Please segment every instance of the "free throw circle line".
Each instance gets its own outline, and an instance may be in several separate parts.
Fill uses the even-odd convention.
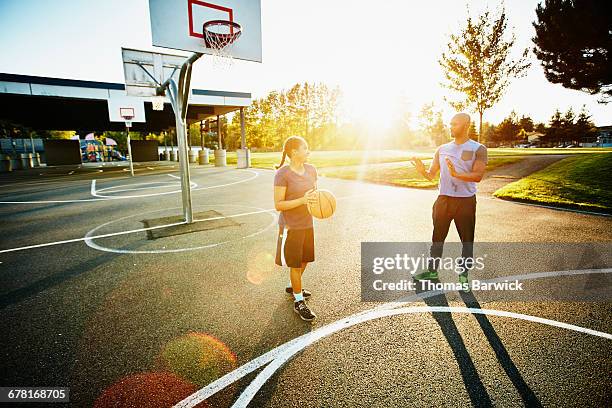
[[[51,242],[20,247],[0,250],[0,253],[16,252],[24,250],[44,247],[77,242],[96,239],[124,235],[175,226],[185,224],[185,221],[146,228],[141,228],[132,230],[103,234],[92,236],[88,236],[66,240]],[[214,217],[202,220],[194,220],[194,222],[203,222],[226,218],[240,217],[265,212],[271,212],[275,210],[261,210],[220,217]],[[114,222],[119,221],[128,217],[124,217],[117,220],[111,221]],[[96,228],[98,228],[108,224],[106,223]]]
[[[104,247],[93,242],[94,237],[88,237],[88,235],[107,225],[135,216],[133,215],[110,221],[92,229],[85,236],[85,242],[90,248],[106,252],[126,254],[150,254],[173,253],[204,249],[214,247],[243,239],[246,239],[259,234],[269,229],[272,225],[276,224],[276,214],[271,210],[267,210],[256,207],[231,204],[215,204],[218,206],[228,206],[250,208],[255,208],[259,210],[231,216],[227,216],[213,217],[202,220],[194,220],[194,222],[201,222],[249,215],[263,213],[269,213],[273,220],[267,226],[248,235],[237,238],[205,245],[193,247],[174,249],[148,250],[127,250]],[[163,209],[137,214],[138,215],[148,214],[167,210]],[[215,205],[205,205],[211,207]]]

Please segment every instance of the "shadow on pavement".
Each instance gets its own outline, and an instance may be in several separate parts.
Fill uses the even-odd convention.
[[[252,358],[255,358],[275,347],[285,343],[295,338],[312,331],[312,323],[301,320],[299,316],[293,311],[293,304],[292,299],[283,294],[283,299],[277,302],[278,306],[273,313],[266,328],[262,330],[260,342],[253,348]],[[272,395],[274,395],[280,377],[287,365],[283,365],[269,380],[256,395],[251,403],[251,406],[266,406],[270,401]],[[242,379],[239,389],[245,389],[260,371],[260,369],[253,374]]]
[[[495,353],[498,361],[517,390],[525,406],[530,407],[542,407],[540,402],[529,386],[522,377],[521,374],[509,355],[501,340],[485,314],[473,314],[479,324],[488,341]],[[460,292],[460,296],[468,308],[482,309],[479,303],[471,292],[468,293]]]
[[[493,404],[479,375],[451,314],[444,312],[435,312],[431,314],[440,327],[454,355],[459,367],[464,382],[465,388],[468,394],[473,407],[492,407]],[[422,300],[429,306],[434,307],[450,307],[444,294],[431,297],[426,297]],[[417,290],[417,293],[422,293],[422,290]]]

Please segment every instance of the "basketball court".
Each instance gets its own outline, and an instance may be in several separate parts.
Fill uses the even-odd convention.
[[[70,386],[70,406],[180,407],[393,406],[603,406],[611,399],[612,311],[610,302],[546,301],[482,301],[474,294],[427,292],[410,294],[393,302],[365,302],[361,300],[361,242],[428,242],[431,238],[431,208],[438,191],[401,188],[321,177],[317,187],[334,192],[338,206],[332,218],[315,221],[316,261],[305,270],[304,284],[313,294],[308,304],[319,315],[313,323],[302,322],[292,310],[292,300],[284,291],[288,278],[287,270],[274,265],[278,216],[273,203],[273,170],[236,166],[188,165],[185,134],[186,112],[190,95],[189,74],[204,52],[214,55],[222,65],[230,57],[261,62],[261,21],[259,1],[150,0],[153,45],[195,53],[185,61],[168,63],[163,53],[147,53],[151,66],[123,50],[127,93],[108,107],[111,120],[127,122],[141,120],[139,98],[162,98],[173,106],[179,139],[180,162],[127,163],[118,165],[65,166],[0,176],[0,215],[4,228],[0,247],[2,332],[0,345],[5,352],[5,383],[20,386]],[[612,218],[519,205],[478,195],[477,242],[611,242]],[[612,288],[612,269],[594,266],[589,269],[531,274],[508,269],[507,275],[539,289],[553,283],[561,287],[582,279],[593,279],[605,290]],[[452,228],[447,241],[459,241]],[[181,36],[167,27],[182,28]]]
[[[339,205],[333,218],[315,222],[317,259],[306,271],[305,286],[314,293],[309,303],[319,316],[313,325],[301,321],[291,310],[291,301],[284,292],[288,274],[273,262],[277,230],[271,194],[273,170],[192,167],[192,192],[195,223],[206,225],[191,232],[170,230],[177,223],[158,224],[181,213],[181,197],[177,167],[151,165],[135,168],[137,177],[132,178],[120,168],[68,175],[42,176],[2,183],[0,201],[5,234],[0,260],[3,270],[2,316],[6,328],[1,345],[12,353],[5,363],[14,384],[70,384],[73,404],[88,407],[104,394],[110,399],[122,381],[152,400],[177,403],[190,394],[197,400],[215,393],[215,406],[229,406],[240,397],[251,406],[284,406],[307,402],[322,406],[465,404],[488,401],[501,405],[518,405],[533,393],[544,406],[586,400],[603,402],[608,395],[610,338],[609,303],[535,302],[478,303],[476,299],[448,293],[448,299],[425,294],[416,295],[405,304],[365,303],[360,300],[360,245],[362,241],[427,241],[430,234],[430,207],[436,192],[396,188],[321,177],[320,187],[334,191]],[[610,219],[482,199],[479,204],[478,233],[480,241],[545,240],[562,228],[577,241],[609,241]],[[537,225],[527,235],[518,221],[526,210]],[[536,279],[572,283],[573,276],[553,275]],[[433,314],[427,306],[443,308]],[[606,274],[596,275],[609,285]],[[454,230],[448,239],[458,240]],[[494,231],[485,225],[495,222]]]

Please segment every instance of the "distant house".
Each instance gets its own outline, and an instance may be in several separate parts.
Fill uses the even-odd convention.
[[[528,143],[531,144],[537,144],[540,142],[540,138],[545,135],[543,133],[537,132],[533,131],[535,132],[527,132],[526,134]]]
[[[597,127],[597,145],[600,147],[612,147],[612,125],[607,125],[609,126],[605,126]]]

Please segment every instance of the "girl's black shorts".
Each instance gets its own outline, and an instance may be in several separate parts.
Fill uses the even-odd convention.
[[[314,251],[314,232],[313,228],[303,229],[289,229],[285,226],[279,226],[279,233],[277,243],[276,259],[275,263],[280,266],[286,266],[294,268],[301,268],[301,263],[312,262],[315,260]]]

